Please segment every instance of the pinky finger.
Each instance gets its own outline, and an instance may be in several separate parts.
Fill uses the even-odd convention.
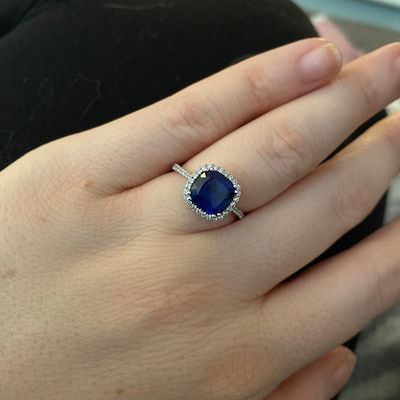
[[[290,377],[276,388],[265,400],[330,400],[345,386],[351,375],[355,366],[356,358],[354,354],[344,346],[340,346],[331,351],[302,369]]]

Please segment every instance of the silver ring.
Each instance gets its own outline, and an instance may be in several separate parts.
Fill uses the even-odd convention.
[[[172,169],[187,179],[187,182],[183,190],[183,196],[187,205],[203,218],[210,221],[218,221],[223,219],[232,212],[240,219],[244,218],[244,214],[237,206],[241,193],[241,188],[237,180],[228,172],[219,166],[212,164],[206,164],[200,167],[192,174],[187,171],[178,164],[174,164]]]

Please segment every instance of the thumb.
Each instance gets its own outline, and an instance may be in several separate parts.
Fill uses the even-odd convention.
[[[357,357],[346,347],[340,346],[331,351],[302,369],[290,377],[276,388],[265,400],[330,400],[343,388],[349,379],[353,371]]]

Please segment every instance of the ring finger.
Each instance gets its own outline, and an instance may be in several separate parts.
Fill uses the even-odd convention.
[[[339,76],[333,83],[286,104],[262,116],[223,138],[194,157],[183,166],[191,173],[204,163],[214,163],[228,170],[242,185],[242,196],[238,207],[246,212],[250,212],[264,205],[308,173],[327,157],[348,136],[365,121],[399,96],[399,76],[400,64],[396,62],[400,55],[400,45],[392,44],[360,58],[345,67]],[[195,216],[187,215],[192,211],[182,206],[182,201],[176,200],[179,219],[174,214],[174,224],[181,220],[185,231],[198,231],[210,229],[210,224]],[[176,196],[171,192],[179,189],[174,185],[169,185],[164,192],[167,197]],[[184,185],[181,177],[175,177],[176,185]],[[228,218],[213,226],[220,226],[233,220]]]

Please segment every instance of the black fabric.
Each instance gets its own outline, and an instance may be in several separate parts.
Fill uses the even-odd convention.
[[[224,67],[246,55],[263,51],[303,37],[316,35],[301,11],[287,1],[171,0],[125,0],[29,1],[3,0],[2,7],[7,33],[0,41],[0,69],[1,151],[0,168],[29,150],[60,136],[85,129],[110,120],[156,101]]]
[[[303,38],[317,36],[315,31],[306,15],[291,2],[284,0],[66,0],[1,0],[0,8],[0,170],[31,149],[62,136],[94,127],[157,101],[196,81],[248,56]],[[366,220],[342,238],[317,260],[323,259],[354,244],[382,225],[385,197]],[[355,132],[347,142],[353,139],[385,114],[382,112]],[[356,345],[354,339],[347,343],[352,349]]]

